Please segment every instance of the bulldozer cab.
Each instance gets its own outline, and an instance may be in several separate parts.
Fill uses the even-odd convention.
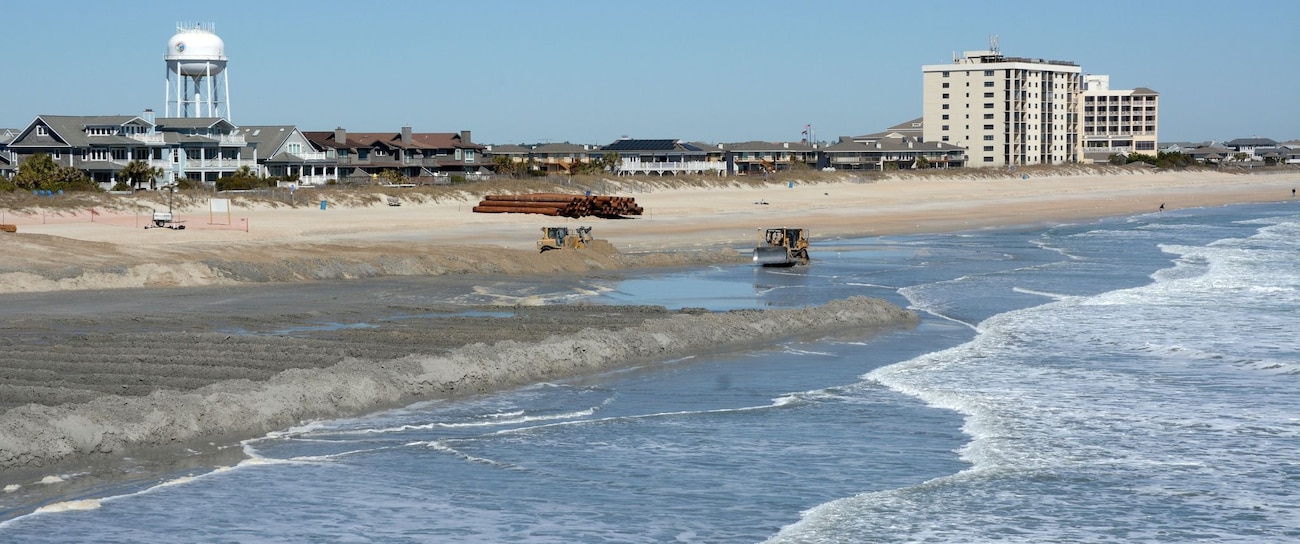
[[[542,227],[543,237],[536,243],[540,252],[544,252],[557,249],[584,249],[592,239],[591,234],[592,227],[578,227],[574,230],[567,227]]]
[[[809,263],[807,230],[799,228],[769,228],[761,230],[761,237],[759,246],[755,248],[753,258],[754,262],[763,266],[790,266]]]

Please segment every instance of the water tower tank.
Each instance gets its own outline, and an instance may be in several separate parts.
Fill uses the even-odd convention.
[[[197,27],[179,31],[169,39],[165,56],[165,61],[173,62],[177,73],[188,76],[198,76],[215,75],[225,68],[227,58],[224,53],[224,42],[214,32]]]

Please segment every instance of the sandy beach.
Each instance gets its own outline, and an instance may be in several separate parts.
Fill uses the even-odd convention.
[[[653,180],[608,180],[611,195],[634,197],[646,214],[628,219],[568,219],[516,214],[476,214],[469,211],[482,195],[469,192],[437,201],[404,198],[401,205],[328,205],[283,206],[234,200],[227,218],[214,215],[205,201],[177,211],[187,229],[143,229],[139,212],[8,211],[2,222],[17,225],[18,233],[0,233],[0,328],[0,486],[16,485],[62,463],[114,458],[142,448],[217,448],[310,419],[363,413],[418,400],[476,393],[706,350],[752,348],[788,335],[903,325],[915,322],[916,315],[881,301],[854,299],[808,309],[714,313],[641,307],[546,306],[523,295],[498,307],[467,308],[454,304],[375,297],[378,278],[435,276],[466,290],[501,276],[562,281],[567,277],[667,266],[744,263],[761,227],[790,226],[810,228],[816,245],[838,238],[1062,223],[1183,208],[1288,200],[1300,179],[1300,172],[1165,171],[1101,168],[958,176],[897,175],[877,180],[854,178],[687,188]],[[545,225],[591,225],[598,242],[589,250],[538,253],[533,245]],[[396,312],[425,316],[393,329],[321,331],[307,336],[276,333],[313,320],[361,321]]]

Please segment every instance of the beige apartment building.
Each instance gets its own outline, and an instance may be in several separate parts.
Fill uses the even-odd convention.
[[[923,129],[925,142],[943,142],[964,147],[967,151],[966,165],[970,167],[1009,167],[1021,165],[1060,164],[1079,160],[1080,66],[1071,62],[1003,56],[997,49],[965,52],[951,64],[923,65]]]
[[[1108,162],[1110,156],[1116,154],[1127,155],[1135,153],[1153,155],[1157,154],[1158,93],[1148,88],[1140,87],[1129,90],[1111,90],[1109,84],[1109,75],[1085,75],[1083,79],[1083,89],[1079,96],[1082,115],[1081,146],[1081,162],[1098,163]]]

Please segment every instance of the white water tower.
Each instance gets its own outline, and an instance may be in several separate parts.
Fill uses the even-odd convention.
[[[167,67],[166,100],[165,117],[219,117],[230,121],[228,73],[226,69],[227,59],[224,53],[224,42],[213,31],[213,24],[177,25],[177,33],[168,40],[167,49],[164,57]]]

